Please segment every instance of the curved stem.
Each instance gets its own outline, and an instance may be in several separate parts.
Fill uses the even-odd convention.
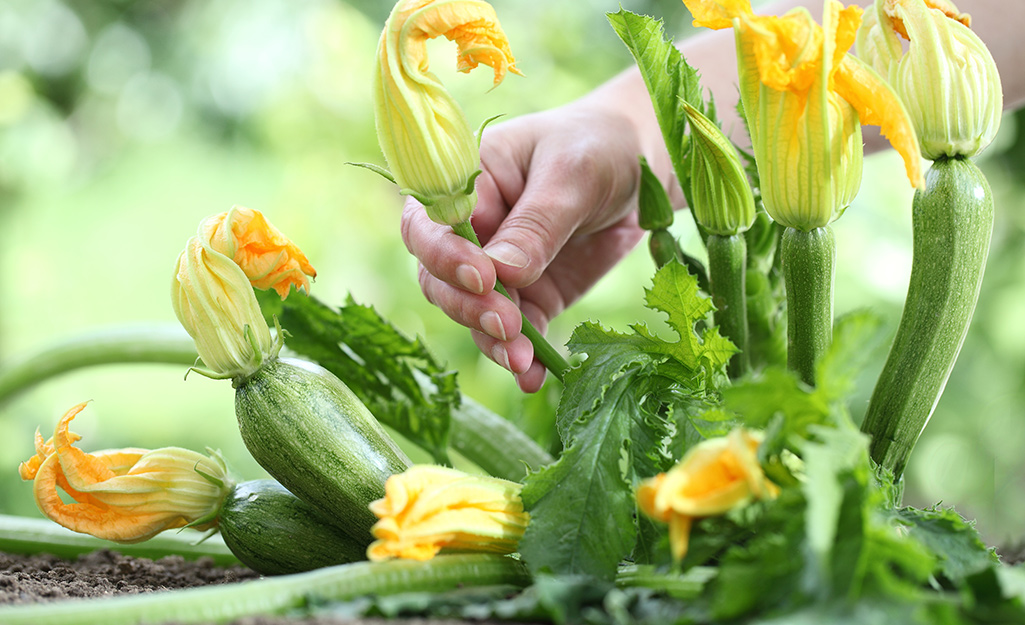
[[[137,327],[106,329],[73,337],[30,355],[13,366],[0,371],[0,404],[33,386],[64,373],[91,366],[107,364],[142,363],[167,364],[188,366],[194,364],[198,358],[193,340],[177,325],[151,325]],[[505,418],[488,410],[465,395],[459,408],[453,410],[450,442],[452,448],[494,476],[515,481],[521,480],[527,467],[535,469],[553,462],[552,456]]]
[[[563,381],[565,373],[571,366],[565,359],[544,337],[521,312],[522,322],[522,332],[530,341],[534,347],[535,354],[541,363],[561,381]],[[478,246],[481,246],[479,239],[468,221],[452,226],[454,232]],[[509,293],[501,283],[496,281],[495,290],[509,298]]]
[[[748,326],[746,296],[746,275],[747,255],[746,240],[743,234],[723,236],[713,234],[708,237],[707,244],[709,263],[709,272],[712,301],[716,308],[714,319],[722,334],[731,340],[740,351],[729,360],[728,371],[730,377],[735,379],[746,373],[750,367],[750,361],[748,349]]]
[[[51,377],[80,368],[98,365],[124,363],[155,363],[176,364],[188,366],[196,364],[198,357],[193,339],[179,326],[161,325],[143,325],[134,327],[108,328],[90,332],[50,346],[0,370],[0,405],[9,400],[24,390]]]
[[[223,566],[239,564],[239,560],[229,549],[220,536],[211,536],[203,540],[201,535],[194,531],[178,533],[173,531],[163,533],[141,543],[126,544],[109,541],[69,530],[47,519],[0,515],[0,552],[26,554],[48,553],[69,560],[100,549],[107,549],[129,556],[156,559],[172,555],[178,555],[186,559],[211,558],[215,564]]]
[[[815,364],[829,347],[832,339],[833,305],[832,289],[835,272],[835,238],[830,227],[826,226],[806,232],[787,227],[783,234],[780,249],[787,298],[788,314],[788,368],[797,373],[806,384],[815,385]]]
[[[469,586],[510,585],[521,587],[530,584],[530,576],[520,562],[508,557],[489,555],[446,555],[424,562],[401,560],[376,563],[363,562],[323,568],[311,572],[252,580],[239,583],[88,600],[77,600],[0,608],[0,621],[6,625],[91,625],[97,623],[108,625],[126,625],[144,622],[173,622],[187,624],[233,621],[248,616],[279,614],[328,601],[340,601],[368,595],[385,595],[403,592],[441,592]]]
[[[906,302],[894,341],[869,403],[862,430],[871,436],[870,455],[876,463],[893,472],[895,481],[900,478],[912,450],[937,405],[966,335],[978,298],[993,228],[994,210],[992,193],[983,173],[969,159],[937,160],[926,175],[926,189],[916,193],[913,203],[913,263]]]

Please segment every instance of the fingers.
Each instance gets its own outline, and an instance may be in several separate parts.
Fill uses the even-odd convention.
[[[414,200],[408,199],[404,207],[401,223],[402,238],[407,248],[430,274],[447,284],[457,287],[467,292],[479,295],[490,292],[494,287],[496,275],[493,263],[481,249],[453,232],[450,226],[438,224],[430,220],[422,206]]]
[[[419,276],[421,288],[427,300],[439,307],[443,312],[458,323],[501,342],[505,342],[515,338],[520,334],[522,321],[519,310],[514,303],[504,296],[493,290],[483,295],[472,295],[433,276],[421,265]]]
[[[532,393],[540,390],[547,376],[547,370],[541,362],[534,357],[534,349],[529,340],[521,334],[511,341],[504,342],[474,330],[473,338],[480,351],[497,363],[514,374],[518,385],[522,391]],[[547,327],[547,319],[543,311],[531,302],[523,301],[519,305],[533,325],[543,334]]]

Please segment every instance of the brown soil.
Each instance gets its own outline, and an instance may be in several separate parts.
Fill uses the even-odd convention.
[[[169,556],[157,560],[129,557],[107,550],[100,550],[71,561],[47,554],[33,555],[14,555],[0,552],[0,605],[43,603],[78,598],[93,598],[124,594],[153,592],[235,582],[258,578],[259,574],[243,566],[217,567],[208,557],[190,561],[178,556]],[[434,619],[407,619],[389,620],[369,618],[349,619],[322,617],[304,619],[281,617],[248,617],[235,621],[229,625],[395,625],[467,625],[464,621]],[[489,625],[485,620],[475,625]]]

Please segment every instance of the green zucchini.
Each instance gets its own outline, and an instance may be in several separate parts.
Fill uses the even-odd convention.
[[[803,382],[811,386],[815,385],[815,370],[817,362],[828,349],[832,341],[833,305],[833,286],[835,274],[835,237],[829,225],[806,231],[788,227],[784,230],[780,244],[780,253],[786,291],[788,320],[787,347],[787,364],[789,369],[797,374]]]
[[[994,210],[992,193],[985,177],[975,164],[966,158],[943,158],[934,162],[927,174],[925,191],[916,192],[913,202],[913,261],[907,297],[901,320],[886,363],[878,379],[861,429],[871,436],[870,452],[873,460],[900,478],[912,449],[938,402],[966,335],[978,298],[993,228]]]
[[[363,539],[354,539],[334,525],[334,521],[309,504],[298,498],[276,481],[267,479],[241,482],[230,492],[223,503],[218,516],[218,528],[227,546],[240,561],[259,573],[270,575],[298,573],[327,566],[365,560],[365,552],[371,538],[369,534]]]
[[[405,471],[412,464],[370,412],[341,380],[318,365],[297,359],[280,358],[271,360],[250,376],[234,380],[236,415],[242,438],[253,457],[269,474],[295,495],[337,522],[338,527],[357,540],[369,539],[369,530],[376,520],[367,505],[384,496],[384,486],[388,476]]]

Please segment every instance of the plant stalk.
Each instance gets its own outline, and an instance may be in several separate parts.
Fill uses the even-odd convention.
[[[747,252],[745,235],[741,233],[730,236],[709,235],[706,243],[709,262],[709,273],[712,301],[716,308],[714,315],[715,322],[719,327],[720,333],[730,339],[739,350],[730,360],[727,371],[731,378],[736,379],[748,372],[750,368],[746,295],[746,278]]]
[[[966,158],[938,159],[926,174],[926,190],[916,192],[913,203],[913,261],[907,297],[899,326],[887,360],[874,389],[861,430],[871,436],[870,455],[877,464],[892,471],[895,480],[899,480],[912,450],[936,407],[963,343],[977,302],[993,229],[994,211],[992,194],[985,177],[975,164]]]
[[[107,329],[91,332],[53,344],[0,371],[0,405],[33,386],[64,373],[91,366],[108,364],[147,363],[192,366],[198,358],[193,339],[178,326],[150,325],[137,327]],[[553,462],[552,456],[507,419],[490,411],[467,396],[463,396],[460,406],[453,411],[450,441],[452,448],[493,476],[519,482],[528,466],[535,469]]]
[[[364,562],[328,567],[305,573],[271,577],[231,584],[95,599],[62,601],[44,604],[0,607],[0,623],[7,625],[132,625],[143,622],[192,624],[223,623],[249,616],[276,615],[324,602],[341,601],[367,595],[386,595],[404,592],[441,592],[469,586],[509,585],[520,587],[530,584],[530,576],[520,562],[508,557],[476,554],[438,556],[426,562],[399,560],[375,563]]]
[[[176,554],[190,560],[209,556],[217,565],[224,566],[239,564],[238,558],[233,555],[221,537],[216,535],[203,539],[203,535],[197,531],[166,532],[141,543],[127,544],[113,542],[69,530],[47,519],[0,515],[0,551],[7,553],[28,554],[48,553],[69,560],[100,549],[107,549],[129,556],[156,559]]]
[[[786,228],[782,236],[780,252],[786,290],[788,311],[788,345],[787,358],[788,368],[797,373],[802,381],[810,385],[815,385],[815,369],[817,361],[827,350],[832,341],[833,299],[832,289],[835,273],[835,240],[831,227],[825,226],[808,231]]]
[[[522,324],[522,332],[534,346],[535,355],[541,363],[561,381],[564,381],[565,372],[571,367],[566,360],[544,337],[521,312]],[[452,226],[454,232],[480,247],[481,243],[470,223],[466,221]],[[507,298],[511,297],[500,281],[496,281],[495,289]]]
[[[180,326],[162,325],[140,325],[95,330],[49,346],[0,370],[0,406],[4,403],[35,384],[69,371],[95,365],[136,363],[159,363],[189,366],[196,364],[198,357],[193,340]]]

